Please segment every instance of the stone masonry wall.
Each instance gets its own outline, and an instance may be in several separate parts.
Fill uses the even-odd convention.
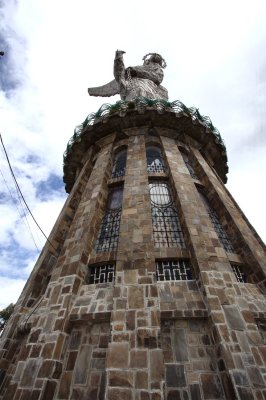
[[[0,393],[0,400],[44,400],[48,399],[107,400],[201,400],[227,399],[266,400],[266,350],[264,329],[266,318],[266,305],[264,288],[265,249],[241,214],[212,168],[199,151],[200,143],[183,133],[177,133],[174,129],[144,126],[113,132],[96,142],[97,156],[89,149],[85,158],[88,166],[82,170],[70,195],[70,200],[79,196],[57,255],[49,273],[50,281],[34,298],[31,293],[37,283],[43,267],[37,265],[20,299],[20,309],[16,312],[5,333],[2,348],[0,367],[4,371]],[[185,248],[154,246],[149,187],[150,179],[168,181],[171,186],[186,244]],[[108,191],[116,185],[124,186],[118,247],[116,252],[100,253],[95,251],[95,243],[106,206]],[[191,261],[193,280],[156,281],[156,262],[183,259]],[[197,189],[203,187],[225,230],[233,242],[236,253],[229,253],[224,250]],[[165,159],[166,173],[148,174],[145,147],[148,142],[159,145]],[[116,263],[116,277],[113,283],[87,284],[91,266],[107,263]],[[114,151],[127,147],[127,161],[125,177],[111,179]],[[184,146],[197,172],[198,180],[192,179],[178,146]],[[247,283],[238,282],[232,268],[233,264],[243,267],[247,275]],[[56,238],[65,227],[65,217],[61,218],[53,230]],[[69,215],[67,202],[60,216]]]

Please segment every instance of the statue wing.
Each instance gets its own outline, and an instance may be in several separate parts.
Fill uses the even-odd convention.
[[[115,79],[110,82],[102,86],[96,87],[88,88],[88,92],[90,96],[96,96],[105,97],[109,97],[120,93],[119,86],[116,80]]]

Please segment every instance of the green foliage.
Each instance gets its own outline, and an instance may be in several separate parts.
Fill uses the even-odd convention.
[[[14,306],[12,303],[4,309],[2,310],[0,310],[0,334],[1,334],[6,324],[14,310]]]

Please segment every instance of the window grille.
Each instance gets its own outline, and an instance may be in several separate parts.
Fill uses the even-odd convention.
[[[127,152],[126,150],[122,150],[116,155],[112,172],[112,178],[117,178],[122,177],[125,175],[126,163],[127,156]]]
[[[188,260],[171,260],[167,261],[157,261],[156,264],[156,275],[157,281],[183,280],[192,280],[193,278],[190,264]]]
[[[89,284],[108,283],[114,282],[115,278],[115,268],[114,264],[103,264],[105,265],[94,266],[90,266],[89,269],[89,276],[88,280]]]
[[[180,150],[180,152],[182,156],[188,170],[190,174],[193,179],[199,180],[199,179],[196,174],[194,169],[189,159],[187,154],[182,150]]]
[[[231,242],[221,223],[220,222],[218,217],[214,210],[211,207],[205,195],[202,190],[198,189],[204,204],[208,212],[210,218],[212,222],[217,235],[222,245],[226,251],[230,253],[234,253],[235,252]]]
[[[242,267],[241,267],[237,265],[232,265],[232,268],[238,282],[247,283],[247,277],[245,273],[243,272]]]
[[[158,147],[154,146],[150,146],[146,148],[147,166],[147,172],[150,173],[157,173],[166,172],[166,169],[161,150]]]
[[[107,209],[101,223],[98,236],[96,243],[96,249],[95,247],[97,253],[104,252],[108,252],[116,250],[118,242],[119,236],[120,224],[122,205],[123,187],[112,189],[109,195],[108,200]]]
[[[185,246],[183,235],[177,212],[176,207],[173,201],[173,197],[169,187],[168,183],[162,182],[154,182],[149,184],[151,204],[151,209],[153,229],[153,234],[155,245],[155,247],[179,247],[184,248]]]

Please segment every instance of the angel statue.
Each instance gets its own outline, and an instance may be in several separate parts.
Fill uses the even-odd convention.
[[[114,64],[114,75],[115,79],[108,83],[102,86],[90,88],[88,90],[89,95],[94,96],[108,97],[116,94],[120,94],[122,100],[126,100],[129,101],[141,96],[153,99],[161,99],[168,100],[168,90],[161,85],[164,75],[163,70],[166,66],[166,63],[162,56],[156,53],[149,53],[143,57],[143,66],[138,66],[125,68],[123,57],[124,51],[117,50],[115,55]]]

